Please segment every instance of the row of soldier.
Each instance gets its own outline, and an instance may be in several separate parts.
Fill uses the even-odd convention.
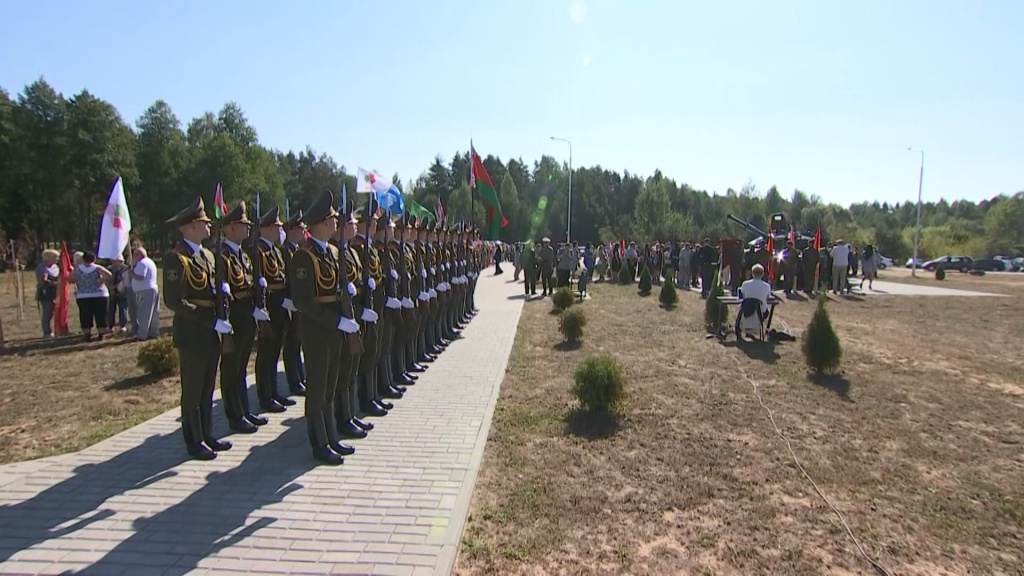
[[[374,426],[366,418],[385,415],[431,361],[453,341],[476,312],[474,294],[483,259],[477,229],[406,218],[357,214],[353,204],[335,209],[333,194],[325,191],[304,213],[299,211],[282,223],[276,206],[254,223],[249,221],[242,203],[218,221],[217,257],[201,244],[211,236],[211,224],[200,198],[167,222],[180,230],[182,239],[164,259],[164,301],[174,311],[173,340],[179,352],[182,393],[182,431],[189,455],[207,461],[232,445],[214,435],[212,425],[212,398],[219,366],[223,404],[229,427],[237,433],[254,433],[269,421],[250,410],[245,376],[252,351],[256,347],[256,390],[261,410],[271,413],[282,412],[296,403],[288,396],[305,396],[305,415],[313,457],[326,464],[339,464],[356,449],[341,441],[365,437]],[[288,394],[278,389],[277,366],[283,354]]]

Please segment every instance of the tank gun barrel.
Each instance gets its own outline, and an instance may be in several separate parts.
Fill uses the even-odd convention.
[[[727,214],[727,218],[731,221],[739,225],[751,233],[756,234],[767,239],[769,233],[746,221],[731,214]]]

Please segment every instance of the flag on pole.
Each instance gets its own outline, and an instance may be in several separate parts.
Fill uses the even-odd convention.
[[[390,179],[372,171],[368,171],[362,168],[358,168],[356,179],[356,193],[376,193],[380,194],[387,193],[394,184]]]
[[[410,200],[409,215],[416,217],[419,221],[424,218],[428,218],[432,220],[436,220],[435,214],[418,203],[414,200]]]
[[[343,210],[347,207],[347,191],[345,182],[343,180],[341,188],[341,203],[340,205]]]
[[[69,334],[68,319],[69,291],[68,281],[72,268],[71,256],[64,241],[61,242],[61,252],[59,262],[59,270],[56,305],[54,309],[54,334],[58,336],[63,336]]]
[[[436,208],[435,213],[438,220],[444,221],[445,217],[445,213],[440,196],[437,200]]]
[[[768,253],[768,268],[766,271],[770,284],[774,278],[775,261],[774,244],[774,234],[769,234],[767,238],[766,249]]]
[[[100,258],[111,259],[122,255],[129,242],[129,234],[131,230],[131,222],[121,176],[118,177],[113,186],[103,216],[100,229],[99,247],[96,254]]]
[[[795,247],[796,243],[796,238],[795,229],[791,224],[791,228],[789,236],[789,242],[792,242]]]
[[[217,183],[214,202],[214,211],[215,219],[219,220],[225,216],[228,210],[223,198],[222,188],[220,183]]]
[[[821,230],[819,225],[816,230],[813,242],[813,246],[815,250],[821,250]]]
[[[489,239],[497,239],[501,228],[507,227],[508,222],[502,212],[496,189],[479,156],[471,146],[471,186],[475,186],[485,206],[486,212],[485,237]]]
[[[393,183],[386,192],[376,192],[376,201],[378,205],[377,211],[379,216],[382,209],[393,214],[398,214],[404,212],[404,197]]]

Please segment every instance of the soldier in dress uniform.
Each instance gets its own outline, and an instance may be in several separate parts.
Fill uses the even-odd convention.
[[[265,305],[270,317],[270,322],[260,323],[257,344],[256,371],[256,389],[261,406],[270,405],[275,402],[285,407],[294,405],[295,401],[280,394],[277,387],[277,367],[282,351],[285,335],[291,322],[290,312],[283,306],[286,295],[286,267],[284,255],[280,247],[285,240],[284,223],[279,220],[279,207],[275,206],[259,219],[260,237],[256,244],[256,249],[260,262],[263,278],[266,282]]]
[[[356,283],[360,290],[360,296],[357,307],[363,329],[363,350],[357,372],[357,394],[359,414],[372,416],[385,416],[392,405],[381,401],[376,388],[376,373],[381,337],[379,323],[380,318],[378,289],[382,284],[380,260],[376,250],[369,239],[375,232],[377,218],[373,215],[364,215],[357,224],[357,229],[361,230],[352,242],[352,248],[359,260],[361,273]]]
[[[298,323],[299,313],[292,300],[290,280],[286,280],[285,296],[282,306],[290,312],[290,319],[286,332],[283,345],[283,358],[290,395],[295,396],[303,396],[305,392],[305,383],[306,379],[298,331]],[[286,267],[286,279],[291,277],[289,271],[292,258],[297,250],[306,243],[307,226],[302,220],[303,216],[302,210],[297,210],[285,223],[286,239],[282,250]]]
[[[250,408],[246,381],[248,364],[254,345],[257,320],[270,321],[269,315],[266,310],[256,307],[254,300],[256,289],[254,282],[252,261],[241,245],[249,236],[251,223],[247,218],[244,201],[221,218],[223,240],[217,250],[219,254],[216,265],[223,270],[222,276],[230,290],[230,321],[233,328],[233,350],[222,352],[220,367],[220,386],[225,413],[231,430],[242,433],[255,433],[259,427],[268,423],[267,418],[254,415]],[[269,412],[282,412],[286,409],[274,401],[261,406]]]
[[[212,435],[212,400],[221,348],[221,335],[230,334],[232,330],[230,323],[217,317],[215,310],[215,256],[202,246],[202,241],[210,237],[210,221],[205,212],[202,198],[198,199],[165,223],[179,228],[182,238],[163,258],[163,296],[165,305],[174,312],[172,338],[179,353],[182,433],[189,455],[199,460],[213,460],[216,456],[216,452],[231,449],[231,442],[219,440]]]
[[[407,216],[401,214],[395,223],[395,229],[390,244],[391,255],[396,275],[396,297],[400,302],[401,323],[396,325],[394,336],[391,370],[394,384],[407,386],[415,383],[416,377],[408,372],[409,366],[407,359],[408,344],[416,325],[416,298],[411,286],[412,280],[413,259],[406,243],[409,221]]]
[[[301,248],[293,254],[289,271],[291,298],[299,313],[298,332],[302,343],[307,376],[305,410],[309,438],[314,458],[328,464],[342,464],[344,455],[353,453],[354,449],[341,443],[336,428],[335,399],[344,357],[349,356],[352,336],[358,336],[359,326],[353,316],[351,297],[344,280],[340,280],[342,257],[336,247],[328,242],[338,229],[338,214],[333,207],[333,195],[327,190],[309,208],[301,218],[309,228],[310,236]]]
[[[783,287],[786,295],[791,295],[796,289],[797,278],[797,273],[799,265],[799,253],[792,241],[788,241],[785,249],[782,255],[781,267],[783,276]]]
[[[437,360],[435,356],[428,351],[428,333],[431,329],[431,324],[436,306],[437,293],[433,283],[433,279],[430,273],[430,264],[428,256],[427,247],[430,226],[422,220],[417,229],[416,256],[416,265],[423,280],[423,287],[420,296],[423,303],[424,312],[421,316],[420,329],[417,334],[416,361],[422,363],[427,363]]]
[[[410,296],[414,302],[414,321],[411,325],[406,346],[405,360],[406,364],[406,371],[414,374],[424,372],[425,368],[419,362],[420,343],[422,331],[425,324],[427,307],[429,296],[425,289],[426,273],[422,266],[422,260],[419,253],[418,237],[418,229],[422,225],[422,221],[412,217],[407,228],[408,237],[405,243],[406,259],[409,267],[410,283]]]
[[[816,282],[820,257],[819,251],[813,247],[813,243],[809,243],[802,252],[802,260],[803,284],[804,292],[812,296],[817,289]]]
[[[375,385],[379,396],[384,400],[402,398],[405,389],[396,385],[392,371],[396,337],[396,331],[400,330],[403,324],[401,302],[398,298],[398,277],[396,260],[399,256],[397,249],[393,249],[392,242],[394,238],[394,223],[387,214],[383,224],[379,221],[374,239],[374,245],[381,262],[381,281],[378,285],[379,294],[375,294],[375,303],[380,302],[376,309],[380,318],[378,322],[380,339]]]

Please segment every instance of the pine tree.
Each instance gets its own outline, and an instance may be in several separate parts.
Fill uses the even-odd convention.
[[[666,280],[662,286],[659,297],[661,304],[667,309],[673,309],[678,302],[678,296],[674,284],[674,271],[669,267]]]
[[[728,307],[719,300],[719,296],[724,296],[724,289],[719,278],[718,271],[715,271],[711,289],[708,295],[705,305],[705,323],[709,329],[716,332],[724,325],[728,322]]]
[[[639,294],[642,296],[647,296],[651,294],[652,288],[652,281],[651,274],[647,265],[643,263],[639,284]]]
[[[625,285],[633,283],[632,270],[627,261],[623,260],[621,264],[620,269],[618,276],[618,280],[619,284]]]
[[[808,367],[817,373],[826,372],[833,372],[839,367],[842,354],[840,342],[832,326],[829,315],[825,306],[826,298],[819,298],[817,308],[803,336],[803,351]]]

